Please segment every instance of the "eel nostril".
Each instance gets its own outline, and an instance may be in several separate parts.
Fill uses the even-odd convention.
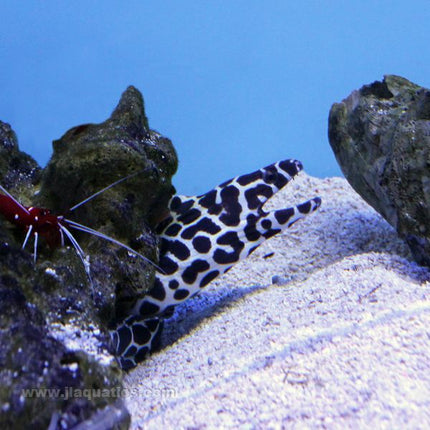
[[[296,160],[295,163],[296,166],[298,171],[304,170],[303,169],[303,165],[300,161]]]

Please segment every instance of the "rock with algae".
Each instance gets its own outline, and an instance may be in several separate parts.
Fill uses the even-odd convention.
[[[38,260],[34,266],[30,244],[24,251],[20,248],[26,234],[0,218],[0,428],[94,428],[95,422],[99,429],[128,428],[129,415],[122,401],[122,375],[112,354],[108,329],[151,285],[155,269],[152,265],[119,247],[84,233],[75,236],[90,258],[90,276],[71,246],[51,250],[40,240]],[[33,159],[19,150],[15,134],[7,124],[0,122],[0,183],[26,206],[33,205],[50,209],[126,243],[156,263],[158,245],[157,238],[151,228],[165,216],[166,204],[173,191],[170,180],[177,167],[177,158],[171,142],[149,128],[141,93],[129,86],[109,119],[101,124],[91,124],[75,127],[54,143],[54,153],[46,168],[41,170]],[[72,211],[67,210],[80,201],[117,180],[134,172],[138,173]]]
[[[419,264],[430,266],[430,91],[398,76],[388,75],[382,81],[363,86],[360,90],[354,92],[343,101],[332,106],[329,118],[329,141],[342,170],[351,186],[391,224],[409,245],[414,257]]]

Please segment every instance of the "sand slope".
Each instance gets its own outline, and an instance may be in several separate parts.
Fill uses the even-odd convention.
[[[128,375],[125,386],[132,392],[126,402],[133,414],[133,429],[186,428],[313,428],[317,427],[344,428],[430,428],[430,272],[412,262],[406,248],[389,225],[353,191],[345,180],[340,178],[318,179],[302,175],[270,201],[270,206],[280,208],[316,195],[322,196],[323,204],[319,211],[263,245],[249,258],[207,288],[203,294],[179,307],[174,317],[167,322],[163,339],[164,348]]]

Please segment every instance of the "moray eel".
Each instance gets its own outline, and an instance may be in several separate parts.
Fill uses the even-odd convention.
[[[264,203],[283,187],[304,168],[298,160],[289,159],[277,162],[248,174],[236,177],[221,184],[203,195],[190,197],[176,195],[171,198],[169,205],[170,216],[157,229],[161,239],[159,266],[164,273],[157,273],[153,288],[135,304],[130,316],[119,322],[112,334],[113,343],[122,368],[130,369],[143,359],[157,346],[162,328],[164,319],[172,315],[175,306],[194,296],[218,276],[226,272],[234,265],[248,256],[267,239],[279,233],[314,211],[321,205],[321,199],[316,197],[296,206],[267,212],[263,210]]]

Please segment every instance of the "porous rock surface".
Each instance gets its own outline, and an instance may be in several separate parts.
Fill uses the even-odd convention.
[[[377,81],[354,92],[340,103],[336,103],[332,106],[329,117],[329,140],[332,148],[346,178],[355,190],[389,222],[409,245],[416,261],[420,264],[430,266],[430,91],[398,76],[388,75],[381,82]]]
[[[129,414],[122,401],[122,374],[112,354],[108,326],[151,286],[155,269],[152,265],[101,239],[73,232],[81,246],[90,257],[91,275],[87,275],[82,263],[71,246],[51,250],[40,240],[37,265],[33,265],[32,239],[24,251],[20,249],[26,233],[14,227],[0,217],[0,428],[94,428],[94,422],[99,429],[128,428]],[[170,141],[149,128],[141,94],[134,87],[128,87],[110,118],[101,124],[89,124],[73,128],[54,144],[54,154],[45,169],[41,169],[31,157],[19,150],[15,133],[8,124],[0,122],[0,183],[23,204],[47,208],[106,234],[131,246],[156,263],[158,244],[152,228],[164,214],[166,204],[173,191],[170,180],[177,167],[176,153]],[[141,172],[69,213],[68,208],[117,180],[134,172]],[[24,391],[39,389],[58,390],[54,391]]]

